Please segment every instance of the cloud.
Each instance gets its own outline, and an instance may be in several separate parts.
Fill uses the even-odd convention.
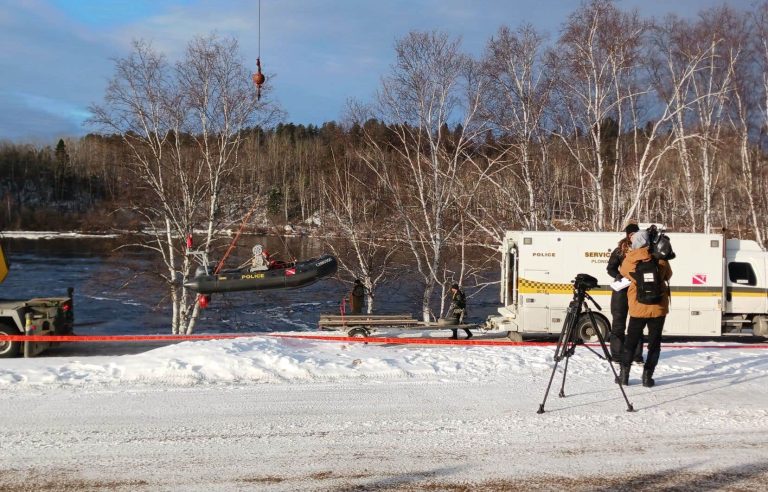
[[[259,51],[258,0],[164,0],[118,0],[85,2],[73,0],[0,0],[0,70],[4,94],[0,99],[0,130],[2,136],[39,131],[49,135],[68,130],[74,136],[88,131],[79,124],[88,105],[101,100],[114,68],[111,58],[127,55],[133,39],[146,39],[172,60],[180,58],[188,41],[197,35],[208,35],[213,31],[237,38],[246,63],[254,68]],[[356,0],[262,0],[260,56],[273,88],[272,95],[283,103],[291,120],[298,123],[318,123],[338,117],[349,97],[368,100],[394,60],[394,42],[412,30],[441,30],[462,38],[464,49],[477,56],[502,23],[514,27],[527,22],[555,37],[561,24],[578,3],[572,0],[542,0],[396,0],[378,1]],[[698,10],[720,4],[723,0],[616,0],[621,9],[638,8],[642,15],[661,15],[669,11],[693,17]],[[730,0],[727,4],[738,9],[749,9],[753,0]]]
[[[76,117],[78,109],[66,102],[51,100],[52,104],[49,108],[38,104],[45,101],[34,96],[31,100],[8,93],[0,93],[0,140],[7,140],[43,142],[49,143],[56,139],[82,133],[81,115]],[[53,108],[64,108],[62,114]]]

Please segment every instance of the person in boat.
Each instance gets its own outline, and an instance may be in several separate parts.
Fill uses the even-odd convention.
[[[366,290],[364,286],[358,277],[354,282],[353,287],[350,294],[350,298],[351,314],[361,314],[365,296]]]
[[[451,287],[450,291],[451,293],[451,305],[448,312],[449,314],[449,319],[452,319],[456,325],[462,324],[467,313],[466,306],[466,296],[460,289],[458,284],[454,283]],[[458,329],[452,327],[452,339],[458,339]],[[463,328],[467,335],[467,339],[471,338],[473,335],[468,328]]]
[[[267,260],[267,257],[265,257],[265,252],[260,245],[255,245],[252,251],[253,255],[251,261],[250,271],[253,272],[268,270],[269,268]]]
[[[265,248],[262,252],[262,256],[265,264],[269,270],[274,269],[276,261],[273,255],[271,255]]]

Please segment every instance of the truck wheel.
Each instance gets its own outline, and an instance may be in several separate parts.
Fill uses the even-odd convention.
[[[753,335],[757,337],[768,337],[768,317],[760,315],[754,317],[752,326],[753,328]]]
[[[358,338],[367,338],[369,334],[367,330],[366,329],[361,327],[357,327],[350,330],[349,329],[348,335],[349,337]]]
[[[22,342],[0,341],[0,358],[10,358],[17,357],[21,350]],[[0,334],[14,336],[23,334],[18,329],[5,323],[0,323]]]
[[[582,314],[578,319],[575,332],[576,337],[586,343],[591,343],[599,341],[595,327],[593,325],[589,315]],[[605,340],[605,338],[609,330],[609,325],[606,319],[601,316],[595,314],[594,316],[597,327]]]
[[[514,331],[508,331],[507,333],[507,337],[510,341],[517,342],[522,342],[523,340],[522,334],[518,332]]]

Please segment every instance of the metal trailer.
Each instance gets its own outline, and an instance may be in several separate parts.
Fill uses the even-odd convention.
[[[321,314],[318,325],[321,330],[342,331],[350,337],[370,337],[378,328],[399,329],[405,330],[410,329],[472,329],[477,328],[479,324],[445,324],[443,320],[436,322],[426,322],[418,320],[409,314],[392,314],[388,315],[368,314],[341,315],[329,314]]]

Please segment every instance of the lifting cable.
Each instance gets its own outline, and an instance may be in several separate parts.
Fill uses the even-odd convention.
[[[257,95],[257,100],[260,100],[261,96],[261,88],[264,83],[266,79],[262,72],[260,57],[261,24],[261,0],[259,0],[258,5],[258,25],[257,58],[257,72],[252,75],[252,81],[256,87]]]

